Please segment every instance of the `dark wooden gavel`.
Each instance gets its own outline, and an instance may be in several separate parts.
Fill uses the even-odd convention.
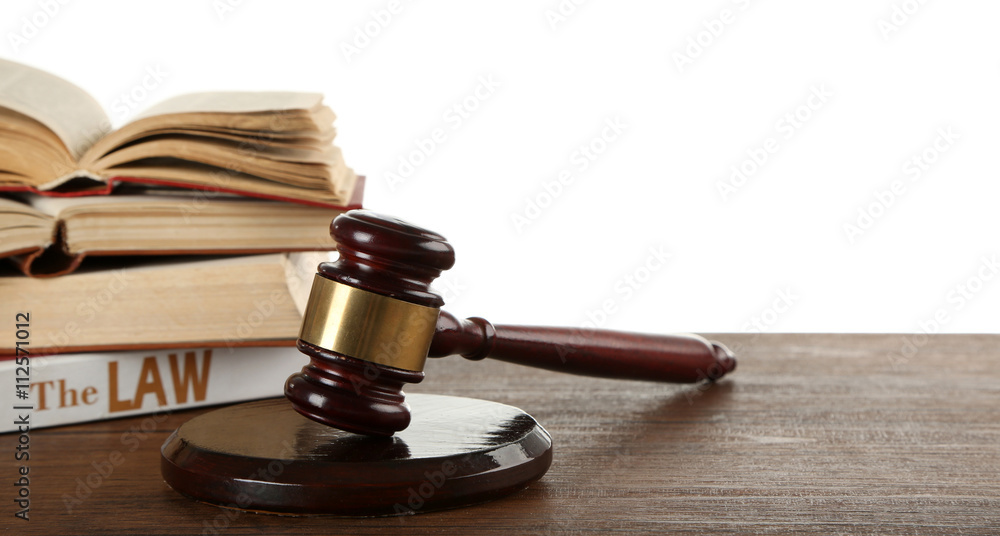
[[[695,335],[653,335],[608,331],[545,327],[495,326],[481,317],[462,320],[440,309],[444,300],[429,287],[433,280],[454,264],[454,250],[444,237],[403,221],[364,210],[354,210],[337,217],[331,224],[331,234],[338,244],[339,260],[320,264],[313,284],[297,346],[312,361],[286,381],[285,393],[295,410],[309,418],[340,429],[361,434],[388,436],[407,427],[411,417],[401,386],[422,381],[425,358],[459,354],[470,360],[489,358],[556,371],[599,377],[683,383],[717,380],[736,368],[735,356],[724,346]]]

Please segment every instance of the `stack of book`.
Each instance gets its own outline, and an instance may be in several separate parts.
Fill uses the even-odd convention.
[[[360,207],[364,180],[347,167],[335,143],[334,116],[319,94],[280,92],[201,93],[176,97],[158,104],[114,132],[102,107],[84,91],[57,76],[17,63],[0,60],[0,382],[11,395],[17,416],[30,412],[32,428],[280,395],[284,378],[309,361],[293,348],[315,268],[336,247],[328,232],[330,221],[343,210]],[[18,429],[15,419],[4,419],[0,432]]]

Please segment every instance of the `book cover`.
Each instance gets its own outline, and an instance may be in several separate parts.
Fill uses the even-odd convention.
[[[309,360],[294,348],[208,348],[77,354],[46,357],[23,356],[0,362],[0,383],[14,387],[14,400],[5,406],[0,432],[22,431],[67,424],[147,414],[155,414],[210,405],[281,396],[283,391],[283,379],[300,369]]]

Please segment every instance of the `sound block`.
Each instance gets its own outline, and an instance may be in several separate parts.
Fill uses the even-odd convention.
[[[543,476],[552,462],[551,436],[530,416],[520,409],[493,402],[461,397],[415,394],[406,396],[414,415],[409,427],[391,437],[362,436],[329,427],[299,415],[286,399],[270,399],[227,407],[198,416],[179,427],[161,447],[161,472],[166,482],[177,491],[195,499],[225,507],[287,515],[389,516],[413,514],[489,501],[516,492]]]

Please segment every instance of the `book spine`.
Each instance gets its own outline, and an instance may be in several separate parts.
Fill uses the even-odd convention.
[[[281,396],[285,379],[309,361],[294,348],[250,347],[249,348],[164,350],[82,354],[47,357],[32,357],[27,365],[12,360],[0,363],[0,386],[27,385],[25,398],[18,392],[11,402],[3,404],[3,413],[9,413],[0,424],[0,433],[17,431],[20,423],[29,422],[31,429],[138,415],[169,412],[202,406]]]

